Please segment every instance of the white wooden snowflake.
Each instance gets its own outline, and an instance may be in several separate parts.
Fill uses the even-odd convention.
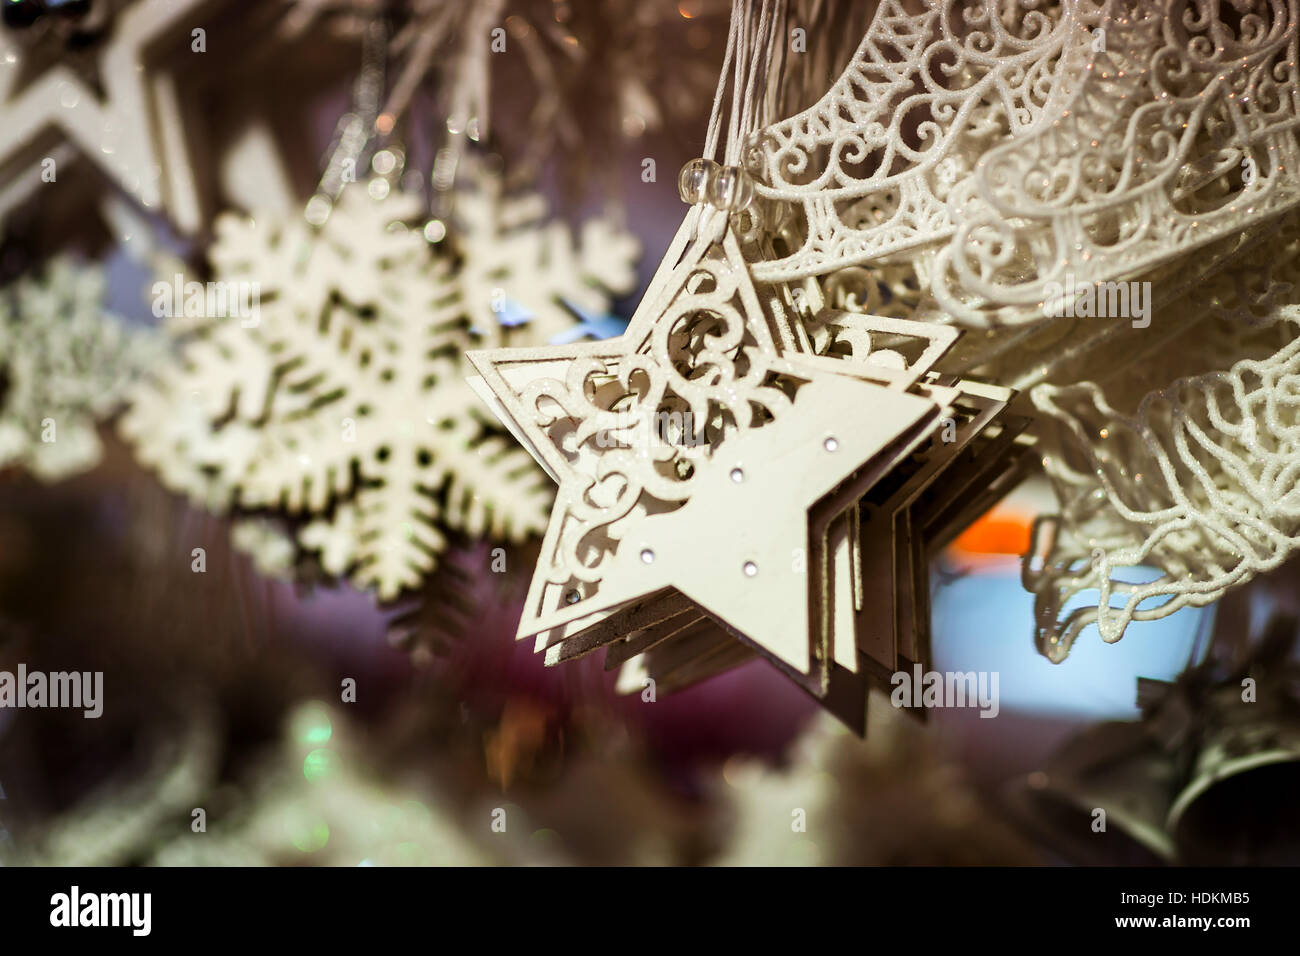
[[[42,274],[22,277],[0,293],[0,468],[23,467],[44,481],[58,480],[95,466],[102,454],[95,423],[116,408],[130,374],[147,360],[151,348],[149,332],[133,332],[120,319],[105,312],[103,301],[105,282],[101,269],[62,257],[53,259]]]
[[[258,307],[238,316],[175,319],[179,356],[134,393],[121,430],[165,483],[213,510],[285,515],[296,522],[298,546],[319,554],[322,567],[390,600],[420,584],[446,545],[444,530],[516,541],[544,529],[551,499],[550,484],[523,451],[491,422],[467,384],[464,351],[481,343],[535,343],[579,321],[573,309],[605,311],[611,296],[631,291],[635,241],[604,226],[588,226],[584,242],[576,244],[567,229],[543,223],[544,207],[533,199],[504,199],[492,181],[472,192],[450,237],[434,247],[421,232],[422,201],[378,181],[348,186],[325,222],[220,219],[210,259],[227,294],[245,294]]]

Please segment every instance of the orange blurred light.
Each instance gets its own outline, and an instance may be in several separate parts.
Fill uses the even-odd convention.
[[[1029,551],[1031,543],[1031,524],[1026,518],[1015,514],[989,512],[976,521],[954,540],[951,546],[955,552],[970,554],[996,554],[1022,556]]]

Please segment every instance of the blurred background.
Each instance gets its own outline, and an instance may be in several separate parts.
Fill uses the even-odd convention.
[[[873,694],[866,739],[850,734],[762,660],[655,702],[614,694],[613,676],[592,659],[550,669],[513,635],[537,544],[508,547],[506,574],[488,573],[490,544],[456,539],[414,607],[381,606],[348,583],[270,576],[230,545],[230,525],[164,489],[116,436],[110,419],[97,426],[103,454],[91,469],[51,483],[16,465],[0,469],[0,669],[104,671],[106,702],[98,721],[74,711],[0,709],[0,862],[47,864],[497,865],[502,864],[931,865],[1300,861],[1296,815],[1284,799],[1300,765],[1293,712],[1260,718],[1270,726],[1211,767],[1177,767],[1178,728],[1161,748],[1133,729],[1213,693],[1210,677],[1190,689],[1175,679],[1202,660],[1215,628],[1249,644],[1270,638],[1286,660],[1300,586],[1293,566],[1257,582],[1229,608],[1186,609],[1160,621],[1138,623],[1114,646],[1087,631],[1066,663],[1054,666],[1034,651],[1032,598],[1019,583],[1032,518],[1055,508],[1046,484],[1032,479],[958,540],[933,567],[935,668],[1000,674],[1000,710],[992,720],[974,710],[932,711],[923,722]],[[155,324],[146,295],[159,254],[200,261],[215,210],[299,206],[312,195],[353,97],[367,26],[384,4],[380,3],[197,4],[210,52],[174,72],[177,100],[199,158],[192,165],[202,214],[194,230],[133,208],[93,164],[69,153],[58,192],[11,196],[0,251],[0,280],[11,280],[58,253],[105,269],[108,307],[134,327]],[[510,37],[557,64],[548,87],[516,57],[492,66],[493,153],[540,188],[562,220],[613,209],[642,245],[638,290],[614,303],[611,331],[630,313],[681,220],[676,171],[700,152],[726,36],[728,5],[703,1],[538,2],[501,12]],[[107,4],[108,26],[76,33],[61,19],[32,47],[75,70],[94,55],[123,4]],[[156,40],[151,55],[165,61],[191,42],[189,22]],[[434,83],[416,93],[410,115],[446,116]],[[542,94],[554,94],[542,143],[534,117]],[[415,122],[405,138],[411,155],[432,149]],[[855,43],[838,42],[823,55],[841,63]],[[206,549],[206,573],[191,572],[193,548]],[[395,628],[414,639],[415,652],[390,640]],[[6,13],[9,34],[33,28]],[[1104,831],[1095,829],[1097,807],[1110,808]]]

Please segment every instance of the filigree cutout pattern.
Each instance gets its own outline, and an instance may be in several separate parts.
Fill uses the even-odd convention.
[[[925,293],[933,294],[944,320],[977,327],[1047,322],[1046,303],[1056,287],[1147,276],[1201,248],[1205,260],[1213,256],[1217,241],[1289,210],[1300,200],[1300,151],[1298,146],[1297,0],[1270,0],[1245,6],[1221,0],[1071,0],[1058,4],[1005,4],[989,0],[928,0],[918,13],[897,2],[883,2],[853,62],[822,101],[805,112],[765,129],[749,154],[761,196],[798,214],[781,227],[774,259],[753,263],[756,280],[777,281],[829,275],[855,266],[910,263]]]
[[[635,321],[623,340],[544,349],[540,354],[508,351],[471,356],[490,383],[512,396],[513,411],[546,437],[534,450],[560,480],[561,490],[543,548],[519,632],[530,635],[589,613],[607,559],[616,552],[624,525],[645,516],[673,510],[689,498],[698,471],[736,432],[760,426],[789,405],[797,382],[773,371],[774,339],[733,239],[723,246],[697,241],[676,279],[661,319],[648,326]]]
[[[1073,4],[1008,4],[979,0],[931,0],[917,13],[896,0],[883,0],[852,62],[826,96],[810,109],[765,129],[749,158],[763,197],[794,205],[802,216],[802,242],[780,259],[755,264],[755,278],[771,281],[817,275],[938,242],[955,233],[954,199],[984,153],[1006,137],[1024,132],[1041,116],[1059,109],[1058,75],[1080,59],[1085,10]]]

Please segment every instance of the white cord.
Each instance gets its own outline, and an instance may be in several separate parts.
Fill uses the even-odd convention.
[[[731,103],[726,121],[727,131],[722,163],[727,166],[740,166],[743,149],[750,136],[770,120],[773,109],[767,95],[778,86],[770,81],[775,55],[778,25],[784,18],[786,0],[763,0],[757,8],[753,0],[733,0],[727,47],[711,112],[703,155],[706,159],[717,161],[723,124],[723,103],[729,86],[731,91]]]

